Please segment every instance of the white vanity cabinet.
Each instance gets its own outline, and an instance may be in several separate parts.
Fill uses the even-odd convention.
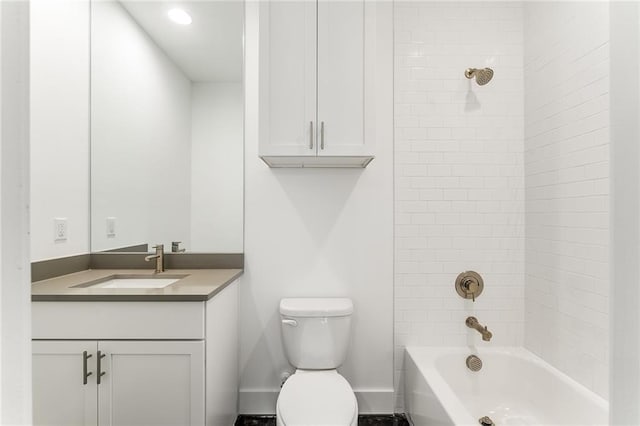
[[[79,425],[204,425],[204,341],[72,341],[33,341],[34,409],[34,424]],[[86,373],[83,369],[86,355]],[[101,357],[99,369],[97,357]]]
[[[71,301],[49,302],[33,302],[33,401],[34,425],[99,425],[120,426],[143,425],[207,425],[214,426],[233,425],[237,414],[238,369],[237,306],[237,284],[232,283],[207,302],[79,302]]]
[[[388,96],[380,96],[380,90],[391,90],[392,49],[385,37],[391,40],[391,13],[389,5],[372,1],[353,1],[283,2],[273,1],[260,2],[259,21],[259,88],[260,156],[271,167],[365,167],[373,158],[377,132],[376,121],[388,119],[391,124],[392,117],[380,117],[380,103]]]

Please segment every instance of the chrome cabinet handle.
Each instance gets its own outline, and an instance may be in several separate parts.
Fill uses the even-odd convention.
[[[92,375],[94,373],[86,371],[88,370],[87,364],[87,360],[93,356],[86,351],[83,351],[83,385],[86,385],[88,381],[88,377]]]
[[[296,320],[290,319],[282,319],[282,324],[288,325],[290,326],[297,327],[298,324]]]
[[[101,383],[101,377],[105,375],[107,373],[101,371],[101,359],[105,357],[107,355],[98,350],[97,355],[97,384],[100,385]]]
[[[309,149],[313,149],[313,121],[311,121],[310,124],[310,130],[309,145]]]
[[[320,144],[321,150],[324,150],[324,123],[322,120],[321,125],[321,146]]]

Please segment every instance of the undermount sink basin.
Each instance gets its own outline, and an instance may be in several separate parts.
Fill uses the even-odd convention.
[[[156,278],[152,279],[136,278],[122,278],[118,279],[113,279],[97,284],[90,286],[96,288],[163,288],[178,281],[180,279],[166,278]]]
[[[177,275],[169,276],[167,275],[160,277],[140,275],[113,275],[102,279],[81,284],[73,287],[83,287],[117,289],[151,289],[164,288],[178,281],[187,275]]]

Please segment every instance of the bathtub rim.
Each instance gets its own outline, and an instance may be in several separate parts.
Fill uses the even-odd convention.
[[[478,419],[474,418],[466,409],[453,390],[436,368],[436,359],[441,356],[454,354],[463,355],[475,354],[481,357],[485,354],[497,354],[511,356],[522,359],[548,371],[605,412],[608,416],[609,410],[609,402],[605,399],[570,377],[535,354],[523,347],[497,346],[493,347],[459,346],[437,347],[409,345],[404,348],[405,357],[410,357],[413,363],[425,380],[435,393],[437,388],[437,397],[441,406],[454,424],[459,425],[469,425],[478,424]],[[465,411],[459,410],[453,410],[461,406]]]

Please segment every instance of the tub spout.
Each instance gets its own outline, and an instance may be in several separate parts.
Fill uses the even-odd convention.
[[[466,323],[467,327],[472,328],[478,331],[482,335],[482,339],[485,341],[489,341],[492,337],[492,333],[488,330],[486,326],[483,327],[478,321],[475,317],[471,316],[466,319]]]

